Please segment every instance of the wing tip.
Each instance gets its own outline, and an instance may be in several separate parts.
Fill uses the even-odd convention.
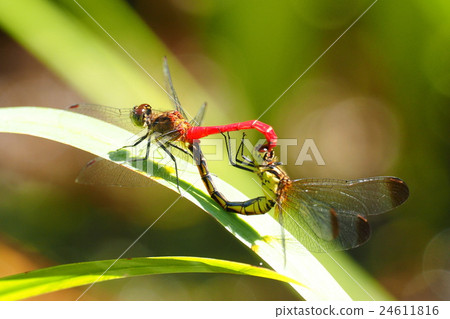
[[[409,188],[405,182],[401,179],[396,177],[389,177],[389,181],[388,185],[390,193],[391,193],[392,203],[394,207],[398,206],[404,203],[408,198],[410,193]]]

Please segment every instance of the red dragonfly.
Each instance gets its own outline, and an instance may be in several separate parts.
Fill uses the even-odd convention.
[[[131,145],[124,147],[135,147],[145,141],[147,142],[145,155],[141,160],[146,161],[149,156],[152,141],[167,154],[174,164],[177,178],[177,185],[179,190],[178,169],[177,161],[170,148],[176,149],[191,156],[188,150],[190,145],[196,140],[214,134],[249,129],[255,129],[264,134],[267,143],[261,147],[260,152],[270,151],[276,146],[277,137],[272,127],[265,123],[255,120],[225,125],[211,126],[199,126],[203,119],[206,103],[202,107],[192,121],[188,121],[174,88],[166,58],[163,68],[171,93],[171,97],[175,106],[175,110],[167,111],[157,111],[148,104],[142,104],[131,109],[122,109],[99,105],[79,104],[71,106],[70,110],[97,118],[123,128],[136,134],[145,130],[145,134],[141,136]],[[84,172],[91,171],[104,176],[111,170],[112,165],[98,158],[88,163]],[[83,183],[92,183],[92,176],[84,179],[80,176],[78,180]],[[118,180],[113,184],[124,185],[124,180]]]

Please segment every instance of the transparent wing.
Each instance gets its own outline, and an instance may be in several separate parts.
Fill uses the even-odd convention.
[[[187,119],[188,118],[185,113],[182,107],[175,90],[173,85],[171,76],[166,56],[164,59],[163,66],[164,74],[166,78],[167,85],[168,85],[175,108],[183,117],[183,118]]]
[[[150,186],[154,183],[152,180],[121,165],[99,157],[97,157],[87,163],[86,165],[79,174],[76,180],[77,183],[95,185],[131,187],[146,187]]]
[[[196,115],[192,121],[190,121],[190,124],[194,126],[199,126],[202,124],[204,116],[206,110],[207,102],[203,103]]]
[[[83,169],[77,178],[76,182],[84,184],[92,184],[112,186],[131,187],[147,187],[153,184],[152,180],[145,176],[146,175],[156,178],[163,178],[176,184],[177,180],[176,176],[182,177],[186,173],[187,163],[192,162],[192,160],[185,149],[183,143],[176,140],[179,135],[179,131],[172,131],[165,134],[156,134],[152,135],[151,140],[144,141],[139,145],[135,147],[127,147],[108,153],[111,161],[98,157],[90,161]],[[136,172],[121,164],[128,165],[143,173]],[[150,145],[148,155],[148,159],[145,159],[148,145]]]
[[[142,127],[134,126],[130,118],[130,113],[132,110],[132,108],[116,108],[107,106],[92,104],[77,104],[69,107],[69,110],[77,113],[87,115],[112,124],[134,133],[136,134],[142,131]]]
[[[341,208],[349,208],[354,204],[359,204],[365,207],[368,215],[374,215],[383,213],[389,211],[403,203],[409,196],[409,190],[405,182],[398,178],[381,176],[382,177],[374,177],[352,180],[324,179],[299,179],[293,181],[293,189],[313,195],[320,200],[326,201],[332,205]]]
[[[386,212],[396,207],[405,201],[409,195],[409,190],[403,181],[394,177],[375,177],[355,180],[317,179],[296,179],[286,192],[285,199],[281,204],[281,210],[284,226],[298,238],[301,238],[306,247],[312,251],[344,250],[360,246],[370,238],[370,228],[367,220],[367,216]]]

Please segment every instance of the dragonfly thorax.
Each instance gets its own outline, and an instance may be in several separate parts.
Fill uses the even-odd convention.
[[[280,176],[279,176],[277,168],[272,168],[269,166],[263,167],[265,166],[263,166],[259,167],[259,171],[260,170],[258,174],[261,180],[263,189],[267,196],[271,198],[276,198],[276,195],[278,191],[278,186],[280,182]]]
[[[176,131],[178,136],[185,136],[185,133],[191,128],[191,124],[187,121],[185,119],[178,111],[166,111],[168,112],[163,112],[159,114],[153,114],[153,117],[148,125],[149,128],[154,132],[165,134],[171,132],[175,133]]]
[[[281,163],[276,162],[276,158],[273,152],[267,152],[263,157],[263,164],[258,166],[258,176],[260,177],[264,191],[266,195],[273,199],[279,199],[281,194],[285,192],[293,182],[291,180],[285,171],[281,167]]]

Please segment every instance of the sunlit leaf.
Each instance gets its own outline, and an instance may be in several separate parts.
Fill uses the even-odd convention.
[[[225,273],[239,275],[247,275],[277,280],[300,285],[294,280],[279,274],[271,270],[246,264],[214,259],[193,257],[151,257],[147,258],[133,258],[113,260],[106,260],[68,264],[46,268],[6,277],[0,278],[0,300],[19,300],[54,291],[91,284],[109,280],[147,275],[182,273]]]

